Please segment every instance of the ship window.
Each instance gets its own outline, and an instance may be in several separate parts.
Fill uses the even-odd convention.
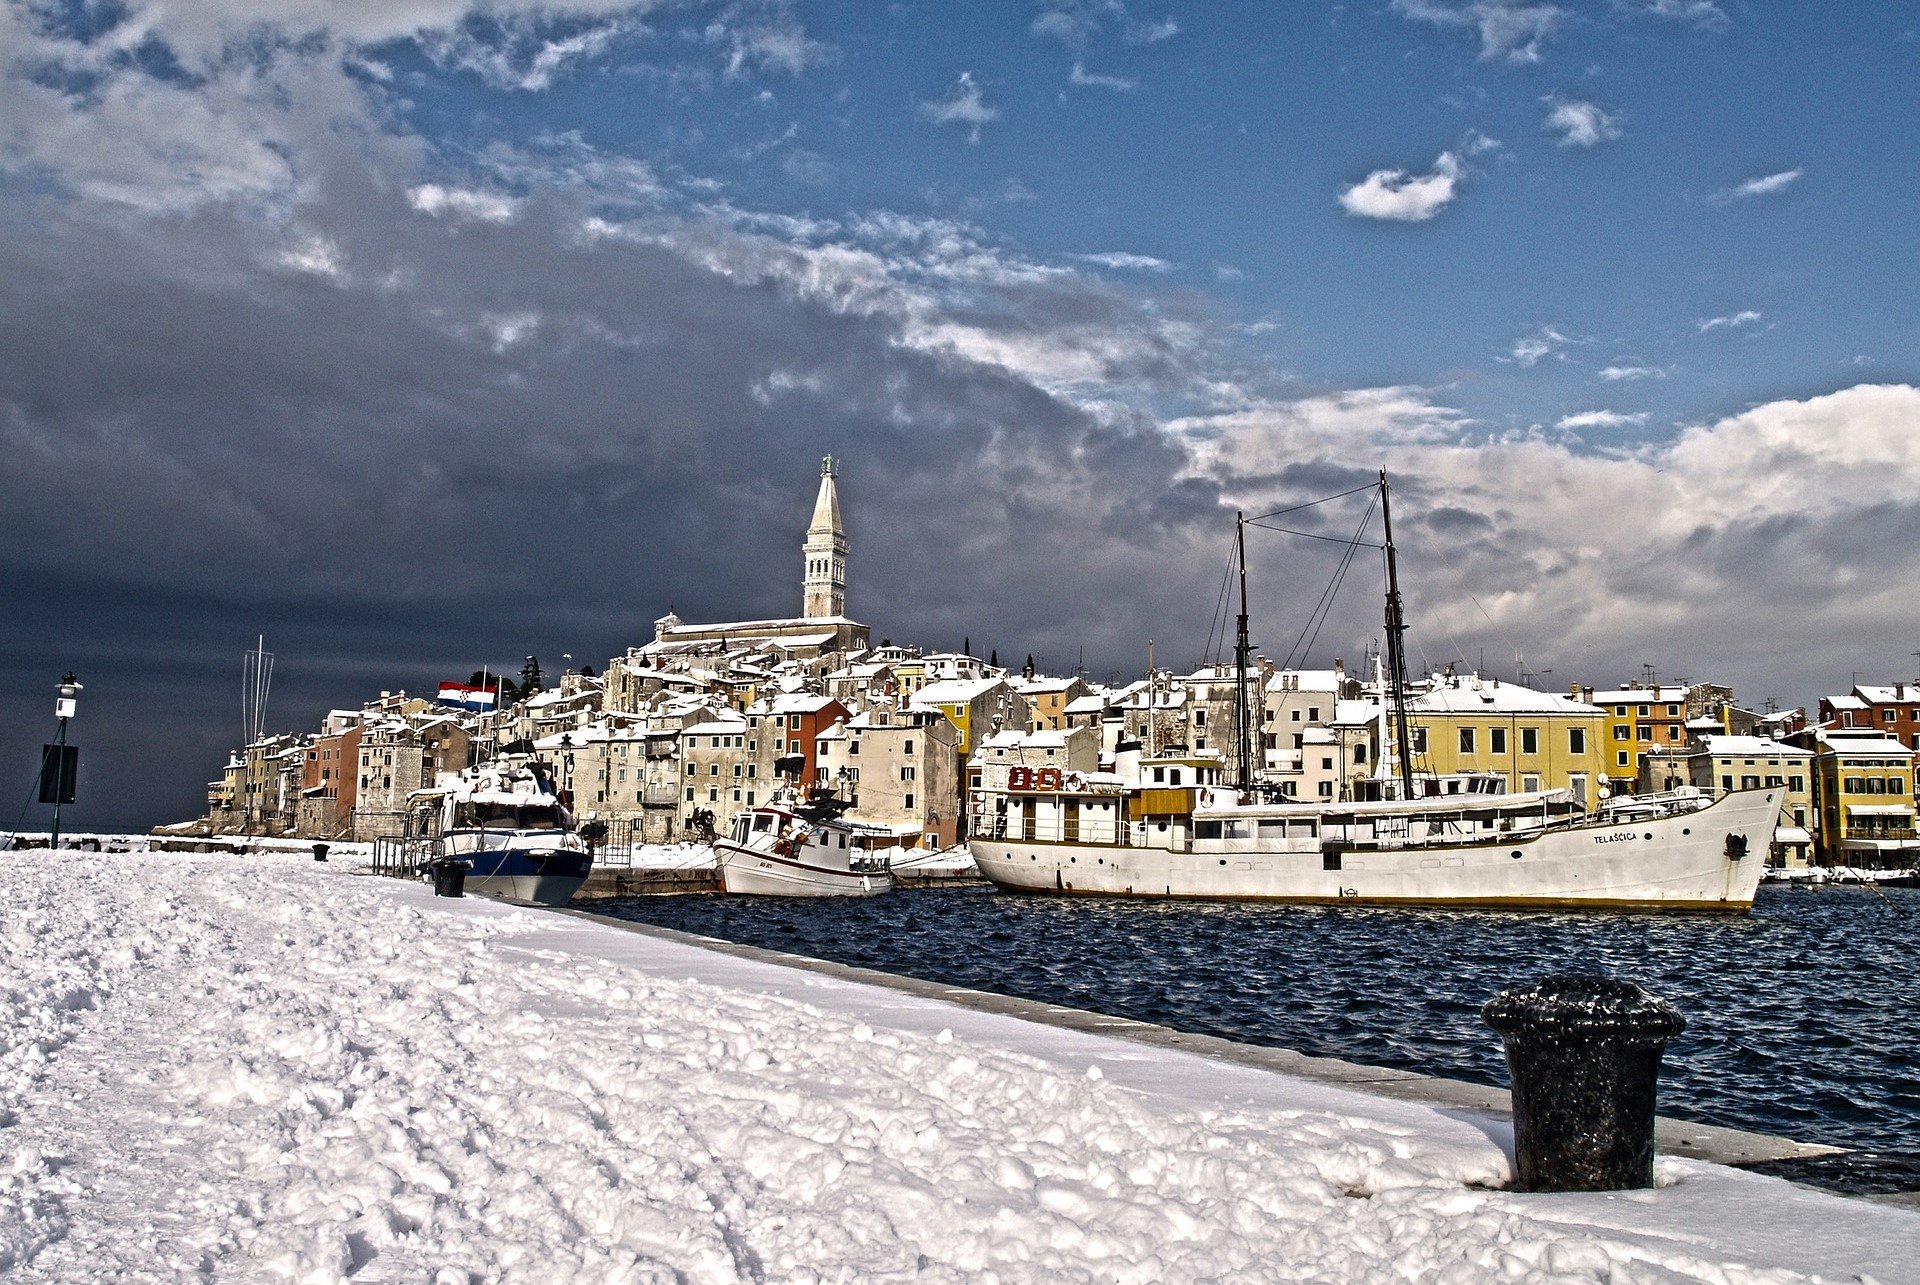
[[[1196,821],[1195,835],[1196,839],[1208,840],[1222,838],[1223,826],[1220,821]]]
[[[1253,835],[1251,822],[1244,820],[1230,820],[1223,823],[1223,837],[1227,839],[1251,839]]]
[[[1181,785],[1181,774],[1180,769],[1172,769],[1170,776],[1170,784],[1176,786]]]
[[[1153,779],[1155,783],[1164,783],[1166,778],[1164,767],[1155,767],[1153,770]]]
[[[1342,867],[1342,854],[1336,850],[1323,851],[1323,869],[1327,871],[1340,871]]]

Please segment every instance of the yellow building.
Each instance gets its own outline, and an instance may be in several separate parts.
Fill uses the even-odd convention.
[[[1597,805],[1607,776],[1605,750],[1609,719],[1607,710],[1571,698],[1472,675],[1435,676],[1429,689],[1409,702],[1409,733],[1414,771],[1444,776],[1468,773],[1492,773],[1504,777],[1509,792],[1564,789],[1589,808]]]
[[[1603,753],[1605,773],[1610,784],[1625,793],[1637,790],[1648,755],[1681,753],[1688,740],[1687,724],[1690,689],[1684,685],[1637,685],[1597,692],[1590,688],[1580,690],[1579,700],[1604,710],[1607,716]]]
[[[1816,732],[1813,779],[1820,859],[1826,864],[1870,868],[1896,868],[1910,865],[1920,851],[1920,837],[1916,837],[1915,753],[1899,741],[1874,731],[1831,728]]]
[[[1012,730],[1031,730],[1031,705],[1002,678],[946,679],[927,684],[909,702],[908,711],[941,714],[952,724],[960,736],[958,751],[962,761],[970,757],[978,744],[995,733]]]

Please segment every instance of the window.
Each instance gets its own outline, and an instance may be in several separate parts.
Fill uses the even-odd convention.
[[[1329,781],[1320,781],[1317,786],[1318,792],[1318,796],[1323,799],[1331,799],[1333,796],[1333,784]]]
[[[1153,779],[1156,784],[1160,784],[1165,782],[1165,767],[1155,767],[1153,770]]]
[[[909,810],[913,809],[915,805],[915,795],[910,792],[905,794],[904,799],[904,807]]]
[[[790,730],[797,731],[801,729],[801,717],[798,715],[792,715],[789,719],[789,726]]]
[[[1650,706],[1646,705],[1641,705],[1637,707],[1637,715],[1643,718],[1649,716],[1650,710]]]
[[[1507,752],[1507,729],[1495,727],[1489,729],[1489,749],[1491,754],[1504,756]]]
[[[1307,710],[1307,721],[1316,723],[1320,721],[1320,708],[1317,706],[1309,706]]]
[[[914,752],[914,743],[912,739],[908,737],[903,744],[903,754],[911,756]]]
[[[717,802],[719,794],[717,787],[709,787],[709,802]]]
[[[686,791],[686,802],[692,802],[695,800],[695,789],[692,787],[688,787]]]
[[[849,747],[848,752],[850,756],[858,756],[860,752],[860,743],[858,739],[854,739],[849,741]]]
[[[1649,725],[1640,725],[1637,729],[1637,739],[1642,742],[1648,742],[1652,740],[1652,736],[1653,728]]]
[[[1721,786],[1724,792],[1733,790],[1733,776],[1729,774],[1721,776]]]
[[[719,765],[717,762],[710,765],[710,776],[719,776]]]
[[[1741,780],[1741,789],[1756,789],[1760,787],[1760,777],[1757,775],[1742,775]]]
[[[1788,788],[1792,791],[1801,793],[1804,789],[1804,777],[1797,775],[1789,777]]]
[[[753,806],[756,801],[756,795],[754,791],[747,791],[745,801],[748,806]]]
[[[1475,753],[1475,729],[1471,727],[1462,727],[1458,729],[1459,751],[1462,755],[1470,755]]]
[[[1586,739],[1585,728],[1569,728],[1569,752],[1574,755],[1584,755],[1586,751]]]
[[[1206,717],[1207,711],[1203,708],[1195,710],[1195,727],[1204,727],[1206,723]]]
[[[1623,724],[1616,724],[1613,729],[1613,739],[1622,741],[1631,739],[1631,729],[1629,725]]]
[[[743,765],[739,763],[732,764],[732,775],[737,778],[743,776]]]
[[[1416,727],[1409,730],[1409,739],[1412,753],[1418,755],[1428,753],[1428,729],[1424,727]]]
[[[1296,722],[1300,722],[1302,718],[1302,712],[1297,708],[1289,711],[1291,721]]]
[[[1367,755],[1368,751],[1365,743],[1356,743],[1353,747],[1353,759],[1356,764],[1362,764],[1367,762]]]
[[[1668,740],[1676,742],[1682,739],[1682,728],[1677,724],[1670,724],[1668,727]]]
[[[1765,784],[1767,788],[1777,788],[1783,786],[1784,782],[1782,777],[1775,775],[1768,775],[1765,779]]]
[[[1623,767],[1628,766],[1629,762],[1629,753],[1625,750],[1616,752],[1616,765]]]
[[[900,770],[901,781],[910,782],[916,780],[917,769],[913,766],[903,766]]]
[[[1538,728],[1521,728],[1521,753],[1527,755],[1534,755],[1538,753]]]

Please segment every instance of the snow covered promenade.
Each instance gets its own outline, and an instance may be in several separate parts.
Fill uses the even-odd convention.
[[[436,902],[422,886],[361,876],[293,857],[52,855],[0,854],[0,1275],[10,1280],[715,1281],[1920,1281],[1920,1216],[1692,1162],[1662,1160],[1658,1192],[1592,1196],[1507,1196],[1499,1128],[1482,1120],[1119,1040],[1043,1026],[570,918],[472,899]]]

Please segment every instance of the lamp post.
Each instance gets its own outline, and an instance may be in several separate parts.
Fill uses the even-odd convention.
[[[57,686],[56,715],[59,723],[55,741],[43,758],[42,785],[42,799],[51,801],[53,806],[52,822],[49,849],[58,849],[60,834],[60,809],[63,802],[71,801],[74,795],[74,755],[69,754],[67,747],[68,721],[77,715],[77,695],[83,688],[72,671],[67,671]],[[47,779],[50,772],[53,780]]]

